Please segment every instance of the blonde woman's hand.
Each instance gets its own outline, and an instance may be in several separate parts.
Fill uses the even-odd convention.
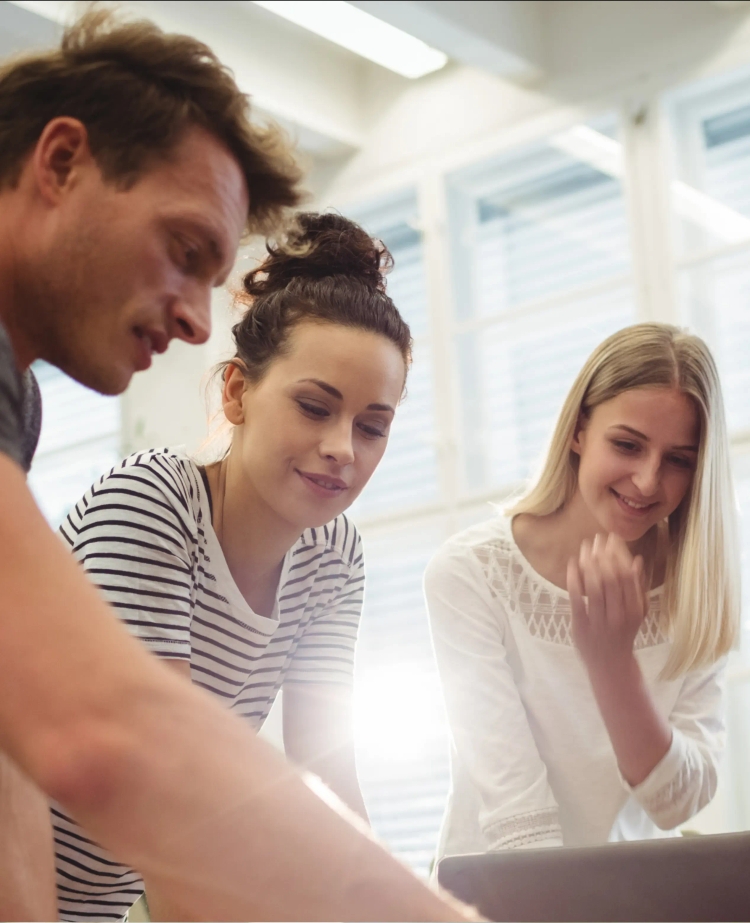
[[[582,543],[578,559],[570,558],[567,571],[567,586],[570,597],[572,614],[571,630],[574,643],[589,670],[615,668],[632,658],[635,638],[647,612],[647,596],[644,578],[643,558],[633,557],[623,540],[614,534],[608,536],[596,535],[593,542],[586,540]]]

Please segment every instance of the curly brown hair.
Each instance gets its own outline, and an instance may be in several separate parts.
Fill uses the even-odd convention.
[[[217,137],[237,159],[246,180],[250,202],[247,226],[248,232],[274,233],[282,226],[287,210],[299,204],[301,171],[281,130],[275,126],[260,126],[251,122],[249,100],[208,46],[189,36],[167,34],[149,21],[124,21],[108,10],[93,8],[64,32],[60,47],[50,52],[20,57],[0,68],[0,188],[16,185],[25,160],[48,123],[58,116],[80,119],[87,129],[90,147],[105,178],[126,188],[133,184],[154,159],[167,157],[187,128],[198,125]]]
[[[246,275],[237,301],[248,306],[242,320],[232,328],[237,355],[249,380],[259,381],[275,357],[284,352],[291,330],[303,321],[337,324],[376,333],[391,341],[399,350],[407,368],[411,362],[412,340],[410,329],[386,291],[385,274],[394,263],[388,249],[353,221],[334,213],[300,213],[283,243],[267,244],[268,256],[260,266]]]

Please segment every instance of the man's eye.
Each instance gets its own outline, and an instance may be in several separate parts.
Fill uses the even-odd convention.
[[[189,273],[197,272],[200,262],[200,249],[188,240],[176,234],[174,241],[174,258],[182,270]]]
[[[195,271],[199,265],[200,255],[199,250],[193,247],[187,246],[184,249],[184,257],[186,269],[189,271]]]

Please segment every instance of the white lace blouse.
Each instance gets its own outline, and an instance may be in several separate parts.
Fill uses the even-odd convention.
[[[424,579],[432,633],[452,735],[452,787],[440,837],[439,856],[529,846],[586,845],[667,835],[708,803],[716,789],[718,760],[724,744],[723,699],[723,661],[670,682],[658,678],[671,646],[660,630],[661,589],[650,593],[650,611],[635,642],[636,655],[655,703],[674,729],[671,748],[647,779],[633,789],[622,778],[583,664],[571,642],[569,595],[536,573],[517,548],[508,518],[499,516],[452,537],[432,559]]]

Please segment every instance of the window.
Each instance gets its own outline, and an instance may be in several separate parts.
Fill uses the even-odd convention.
[[[117,463],[121,456],[121,426],[119,398],[105,397],[80,385],[52,366],[39,362],[33,367],[40,386],[43,407],[41,436],[29,478],[30,488],[51,526],[56,528],[70,509],[98,477]]]
[[[750,429],[750,405],[746,399],[750,384],[750,312],[748,308],[750,292],[750,86],[750,73],[718,83],[691,87],[674,96],[669,103],[673,136],[674,177],[671,187],[677,257],[678,289],[683,320],[696,328],[711,344],[721,371],[730,430],[734,433]]]
[[[396,263],[388,288],[415,335],[415,362],[383,463],[351,512],[365,539],[367,586],[357,658],[355,700],[358,770],[375,831],[395,853],[425,875],[434,856],[449,785],[448,734],[423,597],[422,575],[431,556],[450,533],[493,513],[477,496],[500,495],[526,476],[544,444],[564,394],[588,353],[609,333],[633,320],[628,232],[620,180],[622,155],[611,120],[577,129],[450,177],[448,184],[451,249],[455,282],[448,348],[434,349],[443,325],[431,323],[424,244],[415,196],[395,197],[370,209],[345,209],[390,247]],[[437,394],[443,399],[452,392],[454,379],[459,384],[459,430],[448,437],[463,449],[459,474],[441,466],[448,453],[438,453]],[[449,354],[454,361],[436,376],[432,356]],[[455,497],[467,498],[456,510]]]
[[[422,575],[429,560],[446,535],[444,522],[423,519],[415,525],[377,529],[364,527],[366,574],[365,608],[358,642],[355,681],[355,733],[358,774],[374,831],[395,854],[423,876],[428,874],[434,855],[449,786],[448,734],[436,666],[434,662],[422,589]]]
[[[567,390],[588,353],[611,332],[634,321],[627,222],[621,183],[622,153],[611,118],[588,126],[579,126],[545,141],[460,172],[449,178],[453,249],[456,256],[454,342],[461,397],[463,473],[462,492],[467,494],[514,484],[528,475],[544,445]]]
[[[686,88],[669,100],[673,145],[674,178],[671,185],[677,256],[678,288],[682,317],[705,337],[716,355],[724,391],[730,434],[737,445],[745,442],[750,430],[750,404],[746,398],[750,387],[750,205],[750,74],[743,74],[730,79]],[[747,492],[745,465],[735,465],[740,498]],[[689,211],[684,204],[687,195],[691,196],[695,206]],[[746,640],[750,642],[750,618],[745,621]]]
[[[398,409],[385,458],[351,512],[364,537],[367,581],[355,676],[355,720],[358,772],[374,830],[393,852],[423,875],[427,875],[434,854],[449,782],[447,733],[422,592],[422,575],[429,559],[447,534],[443,521],[426,523],[417,515],[415,528],[403,525],[405,514],[440,500],[434,419],[432,349],[422,241],[414,196],[408,195],[380,203],[375,209],[346,210],[372,234],[382,239],[394,257],[394,268],[388,278],[388,292],[410,326],[414,340],[414,362],[408,377],[406,398]]]
[[[683,87],[665,100],[671,136],[672,175],[670,179],[672,229],[676,261],[677,289],[681,319],[706,339],[715,355],[720,372],[733,451],[733,464],[741,521],[743,608],[741,651],[730,659],[728,678],[728,724],[724,820],[727,829],[743,829],[750,826],[750,788],[748,784],[746,731],[750,714],[750,609],[747,602],[750,583],[750,461],[747,451],[750,441],[750,362],[750,142],[750,70]]]
[[[376,514],[401,513],[407,508],[435,501],[438,496],[438,480],[435,442],[433,437],[434,415],[432,392],[432,360],[422,241],[417,221],[416,201],[411,195],[401,199],[353,216],[374,236],[383,240],[394,258],[394,268],[387,278],[387,291],[409,325],[414,339],[413,364],[408,377],[406,398],[399,408],[392,427],[387,454],[364,492],[352,508],[354,518]]]

